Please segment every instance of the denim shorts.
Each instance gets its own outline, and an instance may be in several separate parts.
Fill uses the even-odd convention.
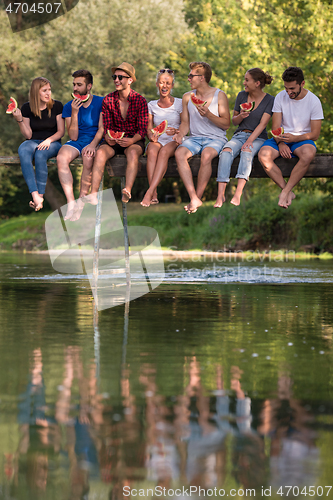
[[[219,154],[225,144],[226,144],[227,140],[226,138],[217,139],[219,138],[211,138],[203,136],[190,136],[189,138],[185,138],[184,142],[178,147],[186,147],[193,155],[200,154],[206,147],[210,147],[216,150],[217,154]]]
[[[292,154],[298,148],[306,144],[310,144],[316,148],[316,144],[311,140],[306,140],[304,141],[288,143],[284,143],[288,146]],[[269,146],[278,151],[279,151],[278,145],[273,137],[270,139],[266,140],[264,144],[263,143],[263,147]],[[296,155],[292,155],[293,158]]]

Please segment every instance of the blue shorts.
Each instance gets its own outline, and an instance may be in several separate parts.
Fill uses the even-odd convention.
[[[76,141],[73,141],[71,140],[65,143],[66,146],[70,146],[78,150],[81,155],[83,148],[90,144],[93,141],[94,137],[95,136],[90,136],[84,135],[86,136],[78,137],[80,138]]]
[[[210,147],[216,150],[218,155],[220,153],[223,147],[227,143],[227,138],[222,138],[220,139],[201,136],[190,136],[189,138],[185,138],[184,142],[178,147],[186,147],[193,155],[200,154],[206,147]]]
[[[284,143],[288,146],[292,153],[299,147],[304,145],[307,144],[313,145],[316,149],[316,144],[311,140],[307,140],[303,141],[290,143]],[[267,146],[271,147],[276,150],[279,151],[278,145],[273,137],[270,139],[266,140],[262,146],[263,147]],[[296,156],[292,154],[292,158]]]

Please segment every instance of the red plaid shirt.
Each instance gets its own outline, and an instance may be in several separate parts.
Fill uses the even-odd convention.
[[[117,90],[107,95],[104,99],[102,105],[103,122],[104,130],[104,135],[110,130],[117,132],[123,132],[125,133],[124,137],[132,138],[135,134],[139,134],[144,139],[147,133],[148,121],[148,107],[146,99],[138,93],[131,89],[128,97],[129,105],[125,121],[121,115],[119,103],[119,95]]]

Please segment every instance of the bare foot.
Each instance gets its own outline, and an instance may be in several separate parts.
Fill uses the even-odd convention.
[[[130,191],[128,191],[125,187],[122,191],[122,202],[124,203],[128,203],[131,198],[131,194]]]
[[[240,196],[239,196],[235,194],[231,200],[230,203],[236,206],[239,206],[240,204]]]
[[[44,200],[43,196],[38,193],[38,191],[35,191],[31,193],[33,199],[34,200],[29,202],[29,206],[35,210],[36,211],[38,211],[43,208],[43,204]]]
[[[154,205],[155,205],[159,204],[159,200],[156,198],[152,198],[151,200],[151,204]]]
[[[192,214],[196,212],[198,208],[202,205],[202,201],[197,197],[193,199],[192,199],[190,203],[187,206],[187,210],[186,208],[187,213]]]
[[[84,202],[87,202],[93,205],[97,205],[98,203],[98,193],[92,193],[84,197]]]
[[[296,197],[294,193],[291,191],[290,191],[287,199],[287,203],[288,207],[290,206],[292,202],[295,198]]]
[[[222,206],[225,201],[225,197],[220,197],[218,196],[215,205],[214,203],[214,208],[218,208],[222,207]]]
[[[69,220],[73,216],[76,204],[75,200],[70,202],[67,205],[67,211],[65,217],[64,215],[64,220]]]
[[[80,219],[83,209],[85,204],[83,198],[79,198],[76,203],[72,217],[71,216],[70,221],[76,221]]]
[[[151,194],[147,191],[144,197],[140,203],[143,207],[149,207],[152,201],[152,199]]]
[[[287,209],[289,205],[288,204],[288,198],[290,193],[289,192],[285,192],[285,190],[282,190],[279,196],[279,200],[278,205],[283,208]]]

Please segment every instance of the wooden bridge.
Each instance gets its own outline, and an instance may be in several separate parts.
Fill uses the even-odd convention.
[[[310,178],[329,177],[333,177],[333,154],[317,154],[310,166],[305,176]],[[107,162],[106,169],[111,177],[124,177],[126,169],[126,160],[124,155],[118,155]],[[292,169],[297,162],[297,158],[289,159],[277,158],[276,163],[281,169],[284,177],[289,177]],[[257,157],[255,157],[250,178],[267,178],[267,174],[264,171]],[[9,157],[0,157],[0,165],[4,165],[8,167],[20,166],[19,156],[11,156]],[[169,160],[168,168],[165,177],[174,178],[179,178],[176,162],[174,157]],[[198,173],[200,165],[200,156],[196,155],[189,160],[194,178]],[[146,177],[146,156],[141,156],[138,177]],[[231,177],[235,177],[239,160],[238,156],[233,163],[231,171]],[[212,177],[217,177],[217,172],[218,158],[214,158],[212,165],[213,169],[212,173]],[[70,164],[76,166],[82,165],[82,161],[79,157]],[[52,159],[47,163],[51,166],[56,166],[56,159]]]

